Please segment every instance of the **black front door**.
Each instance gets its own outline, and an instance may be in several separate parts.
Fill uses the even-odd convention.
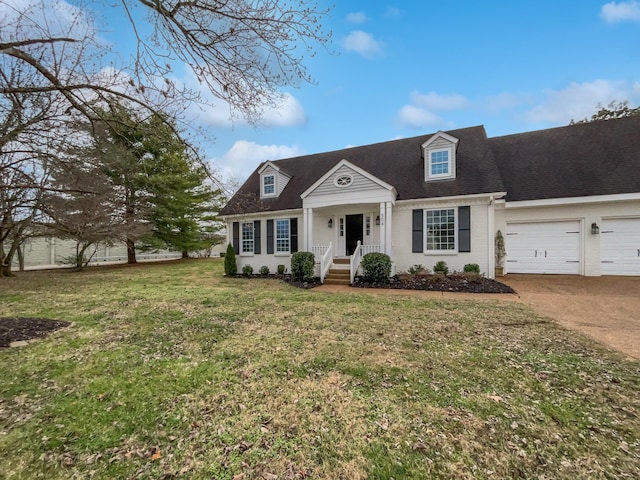
[[[358,214],[356,215],[346,215],[346,219],[345,223],[346,229],[346,251],[347,255],[352,255],[357,245],[357,241],[363,242],[363,214]]]

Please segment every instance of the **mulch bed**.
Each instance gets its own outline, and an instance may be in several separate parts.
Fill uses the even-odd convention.
[[[400,276],[396,275],[390,279],[389,283],[364,282],[361,277],[357,277],[352,286],[362,288],[373,288],[396,289],[418,290],[452,292],[481,293],[516,293],[511,287],[495,280],[482,277],[472,278],[468,278],[463,275],[451,275],[447,276],[437,275],[427,275],[415,276],[407,275]]]
[[[69,326],[71,322],[42,318],[8,317],[0,318],[0,347],[9,347],[12,342],[23,341],[45,337],[50,333],[56,330]]]

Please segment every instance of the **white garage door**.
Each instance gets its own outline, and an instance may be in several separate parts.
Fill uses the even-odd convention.
[[[565,274],[582,274],[580,255],[581,234],[579,221],[555,221],[553,222],[519,223],[508,223],[506,227],[506,270],[510,273]]]
[[[628,218],[626,219],[607,219],[602,221],[600,232],[601,234],[601,273],[604,275],[636,275],[640,276],[640,219],[636,218]]]

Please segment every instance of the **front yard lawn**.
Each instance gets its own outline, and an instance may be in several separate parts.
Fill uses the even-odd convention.
[[[0,348],[0,477],[11,479],[129,478],[250,479],[505,479],[637,478],[640,467],[640,365],[540,317],[522,303],[496,300],[450,300],[379,294],[353,289],[345,293],[303,290],[272,280],[224,278],[219,259],[127,267],[89,269],[85,272],[33,272],[0,281],[0,317],[50,318],[74,323],[22,348]]]

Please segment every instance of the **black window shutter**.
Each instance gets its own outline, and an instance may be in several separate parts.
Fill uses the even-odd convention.
[[[232,243],[234,250],[236,254],[239,254],[239,222],[233,222],[232,231]]]
[[[412,212],[412,253],[418,253],[423,252],[423,247],[424,243],[423,236],[423,209],[414,209]]]
[[[261,222],[260,220],[256,220],[255,222],[254,220],[254,254],[261,254]]]
[[[470,221],[470,206],[462,206],[458,208],[458,252],[470,252],[471,250],[470,232],[471,228]]]
[[[269,254],[273,254],[274,252],[274,221],[272,220],[267,220],[266,223],[267,247],[266,245],[267,250],[266,253]]]
[[[290,250],[292,254],[298,251],[298,223],[297,218],[290,218]]]

